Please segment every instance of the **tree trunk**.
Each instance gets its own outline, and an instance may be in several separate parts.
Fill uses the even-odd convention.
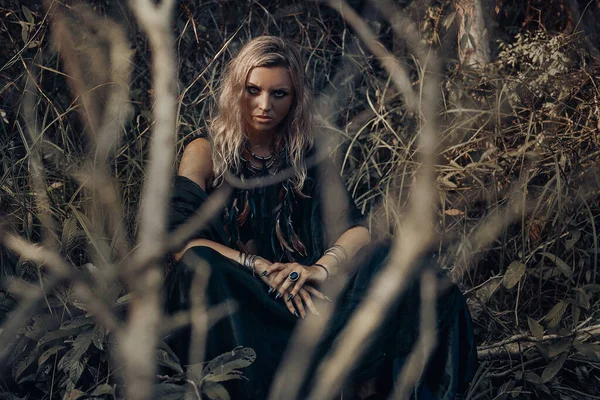
[[[461,64],[466,67],[480,68],[490,62],[490,48],[488,28],[490,25],[485,21],[488,20],[483,2],[488,0],[455,0],[455,5],[457,13],[459,27],[458,30],[458,53]]]

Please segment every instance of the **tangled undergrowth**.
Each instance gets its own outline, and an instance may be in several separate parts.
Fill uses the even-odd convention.
[[[448,59],[440,93],[440,129],[437,165],[439,260],[466,293],[474,322],[481,363],[466,399],[536,398],[581,399],[600,393],[600,345],[598,255],[600,124],[600,93],[597,87],[600,65],[590,57],[580,36],[542,31],[523,32],[501,45],[498,57],[482,71],[462,70]],[[133,111],[117,137],[108,166],[117,186],[127,237],[111,236],[110,221],[100,227],[96,221],[106,220],[95,203],[94,190],[86,184],[85,165],[92,142],[88,126],[80,121],[81,108],[69,92],[62,61],[49,37],[51,25],[42,6],[24,6],[15,1],[2,7],[3,30],[2,75],[11,79],[2,88],[0,152],[0,205],[5,222],[2,229],[36,243],[50,245],[78,269],[85,281],[96,282],[108,260],[104,256],[117,258],[121,240],[132,244],[138,228],[137,218],[151,123],[150,57],[147,43],[131,17],[101,1],[95,2],[96,12],[107,14],[129,29],[128,38],[134,45],[130,96]],[[417,161],[416,131],[418,124],[379,65],[334,11],[316,4],[258,5],[252,2],[204,3],[180,1],[175,25],[179,73],[178,155],[189,140],[204,133],[213,105],[212,99],[222,66],[246,38],[268,33],[296,38],[307,56],[307,72],[331,128],[323,132],[340,140],[332,149],[358,205],[369,215],[373,232],[380,236],[390,235],[410,193]],[[63,283],[44,296],[38,308],[10,344],[0,349],[4,367],[0,398],[113,398],[118,382],[110,352],[115,340],[69,284]],[[185,390],[175,384],[187,381],[212,399],[227,398],[219,381],[236,378],[253,358],[251,349],[239,349],[228,358],[213,361],[226,370],[217,378],[210,367],[188,376],[170,349],[162,344],[158,354],[162,398],[181,398]],[[81,25],[77,12],[72,11],[69,28],[93,98],[101,116],[111,91],[108,61],[116,39]],[[18,301],[24,301],[48,270],[6,248],[0,247],[1,276],[0,307],[2,321],[8,321]],[[34,80],[38,91],[35,101],[40,137],[27,138],[25,90]],[[95,287],[106,302],[123,318],[129,298],[122,287],[113,292]],[[397,41],[386,22],[373,17],[367,21],[383,43],[393,49]],[[36,164],[33,156],[39,151],[48,203],[44,209],[36,201]],[[444,7],[428,15],[435,37],[444,37]],[[407,54],[396,52],[411,74],[415,87],[420,86],[420,66]],[[51,217],[52,231],[42,229],[42,219]]]

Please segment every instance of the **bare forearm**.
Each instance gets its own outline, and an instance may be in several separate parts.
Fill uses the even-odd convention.
[[[335,245],[341,246],[347,254],[348,260],[352,259],[359,250],[370,243],[371,239],[369,231],[365,228],[361,226],[352,228],[343,233],[335,243]],[[334,274],[344,267],[334,256],[328,254],[323,256],[316,262],[326,267],[330,274]]]
[[[196,246],[204,246],[209,247],[215,250],[224,256],[234,261],[239,262],[240,256],[240,252],[219,243],[206,239],[194,239],[189,241],[185,247],[180,251],[174,255],[175,260],[179,260],[185,251],[190,248]]]

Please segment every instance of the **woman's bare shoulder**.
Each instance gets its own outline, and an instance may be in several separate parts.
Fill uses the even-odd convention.
[[[206,138],[197,138],[188,144],[184,150],[178,172],[179,175],[184,176],[195,182],[205,191],[212,181],[213,166],[212,161],[212,151],[210,143]]]

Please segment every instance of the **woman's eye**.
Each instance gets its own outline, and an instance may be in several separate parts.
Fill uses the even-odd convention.
[[[274,92],[274,96],[277,98],[281,98],[285,96],[287,93],[284,91],[278,90]]]
[[[249,93],[254,95],[259,93],[259,89],[256,87],[251,86],[246,88]]]

